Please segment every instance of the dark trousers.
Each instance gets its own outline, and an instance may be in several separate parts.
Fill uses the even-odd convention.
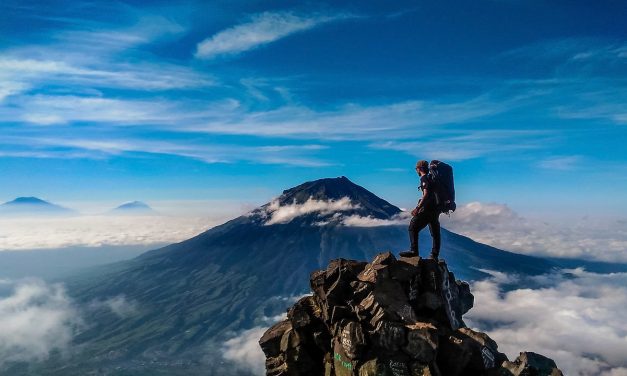
[[[440,250],[441,240],[439,216],[440,212],[433,210],[423,210],[411,219],[408,230],[409,230],[410,244],[410,251],[418,254],[419,232],[428,225],[433,242],[432,249],[432,253],[437,256]]]

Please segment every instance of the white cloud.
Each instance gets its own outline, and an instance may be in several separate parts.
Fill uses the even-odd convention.
[[[285,320],[287,317],[286,311],[282,313],[271,317],[265,316],[258,318],[264,325],[254,327],[235,334],[222,345],[222,356],[228,360],[233,361],[234,365],[247,371],[260,376],[265,375],[265,355],[259,345],[259,340],[268,328],[280,321]],[[309,294],[302,295],[280,296],[275,296],[268,299],[270,300],[278,300],[284,303],[286,307],[294,303]]]
[[[419,141],[407,141],[403,142],[393,141],[380,142],[372,144],[372,148],[401,151],[418,157],[430,159],[440,159],[454,161],[459,161],[494,155],[502,156],[508,154],[540,148],[542,144],[538,141],[542,136],[546,136],[546,131],[526,131],[508,130],[489,131],[481,130],[470,131],[466,130],[461,134],[452,133],[448,135],[443,135],[433,132]],[[506,141],[516,137],[517,143],[511,144]],[[437,139],[432,139],[433,135],[438,135]]]
[[[102,159],[110,156],[135,153],[165,154],[194,159],[210,164],[217,163],[229,163],[243,161],[262,164],[278,164],[294,166],[314,167],[329,166],[329,162],[313,157],[317,152],[328,147],[321,145],[312,144],[298,145],[273,145],[247,146],[223,144],[197,144],[188,140],[158,141],[135,138],[108,138],[92,139],[88,137],[79,138],[63,137],[18,137],[6,136],[3,141],[14,147],[37,147],[39,151],[33,152],[24,150],[0,151],[0,155],[7,156],[20,156],[36,158],[79,158]],[[45,116],[40,120],[47,121],[51,116]],[[59,118],[53,117],[53,121]]]
[[[322,215],[351,210],[358,208],[358,205],[354,205],[348,197],[344,197],[338,200],[316,200],[310,197],[307,201],[302,204],[293,203],[288,205],[281,205],[277,199],[274,200],[267,206],[265,214],[270,217],[264,224],[269,225],[283,223],[287,223],[299,216],[314,213],[318,213]]]
[[[40,60],[27,57],[13,56],[0,58],[0,100],[10,95],[25,92],[30,88],[46,83],[62,84],[66,87],[71,86],[95,88],[121,88],[147,91],[197,88],[215,85],[214,79],[208,75],[199,73],[185,67],[166,63],[155,64],[143,62],[134,64],[121,62],[114,62],[107,64],[101,61],[88,64],[84,62],[57,60]],[[74,91],[84,91],[78,89]]]
[[[28,85],[22,82],[10,80],[0,80],[0,103],[6,98],[12,95],[17,94],[27,89]]]
[[[502,204],[472,202],[464,205],[459,205],[456,211],[449,217],[441,216],[442,225],[452,231],[468,236],[474,240],[500,248],[521,253],[541,256],[571,258],[582,258],[590,260],[627,262],[627,228],[623,219],[614,220],[610,219],[599,222],[584,217],[580,222],[560,223],[552,223],[540,220],[532,220],[520,216],[507,206]]]
[[[137,125],[153,123],[168,123],[176,121],[170,112],[177,112],[172,102],[156,100],[128,100],[114,99],[91,96],[61,95],[38,95],[30,96],[24,95],[14,101],[17,107],[9,107],[0,112],[0,120],[8,121],[12,118],[21,120],[25,122],[40,125],[64,124],[74,122],[109,123],[117,123],[121,125]],[[176,120],[183,120],[179,115]],[[188,121],[192,119],[188,117]]]
[[[280,136],[294,138],[319,138],[322,133],[327,140],[373,140],[405,138],[415,137],[417,127],[423,127],[459,123],[504,112],[518,105],[520,98],[497,101],[493,101],[487,96],[479,96],[471,99],[450,103],[442,103],[412,100],[382,105],[363,106],[351,103],[329,110],[317,111],[301,105],[289,105],[266,111],[246,112],[237,107],[207,119],[203,122],[182,126],[187,131],[241,135],[270,136]]]
[[[300,16],[290,12],[265,12],[251,17],[250,21],[232,27],[222,31],[204,40],[198,44],[196,54],[198,58],[210,59],[222,55],[229,55],[236,54],[262,46],[301,31],[311,29],[324,23],[347,18],[346,14],[333,16],[324,15]]]
[[[99,247],[105,245],[124,245],[159,244],[176,242],[184,240],[196,235],[220,223],[222,218],[158,216],[82,216],[67,218],[0,218],[0,250],[21,250],[59,248],[75,246]]]
[[[268,327],[256,327],[251,329],[245,330],[234,337],[225,342],[222,349],[222,354],[225,359],[235,362],[234,364],[257,375],[261,376],[265,374],[265,356],[258,342]]]
[[[178,89],[196,89],[216,85],[215,80],[212,76],[185,65],[162,61],[156,61],[146,50],[142,51],[140,47],[156,41],[182,34],[185,30],[182,26],[161,16],[144,16],[130,15],[135,21],[131,26],[117,25],[104,25],[81,20],[79,26],[63,31],[49,34],[49,40],[34,44],[0,50],[0,103],[13,99],[24,93],[44,87],[57,87],[54,91],[63,90],[73,94],[82,93],[90,93],[96,101],[102,94],[99,90],[105,88],[118,88],[130,90],[151,91]],[[24,119],[39,124],[58,123],[58,117],[46,117],[46,110]],[[33,105],[25,102],[38,99],[31,97],[9,103],[13,107],[24,107],[18,113],[30,113]],[[128,54],[142,57],[131,59],[120,56]],[[14,116],[15,121],[23,116]],[[71,103],[70,96],[66,102]]]
[[[72,338],[75,332],[82,324],[78,313],[61,285],[50,285],[38,280],[30,280],[17,283],[11,296],[0,297],[0,365],[13,361],[23,361],[42,360],[47,358],[50,351],[56,349],[64,352],[68,350]]]
[[[99,300],[93,301],[89,303],[88,308],[93,309],[105,308],[109,310],[116,315],[121,318],[125,318],[134,315],[138,310],[137,302],[133,301],[129,301],[124,295],[119,295],[112,297],[105,300]]]
[[[352,227],[374,227],[383,226],[398,225],[407,224],[410,217],[410,214],[406,212],[402,212],[395,216],[390,219],[382,219],[371,217],[372,216],[365,217],[357,215],[344,216],[339,219],[341,224],[342,225]]]
[[[510,359],[516,358],[519,351],[533,351],[554,359],[559,367],[568,375],[624,375],[627,368],[627,323],[624,319],[624,310],[627,305],[627,273],[607,274],[595,274],[578,269],[570,272],[576,277],[571,278],[555,275],[545,281],[548,285],[537,289],[525,288],[505,292],[501,290],[496,280],[486,280],[474,283],[471,288],[475,298],[475,307],[464,317],[468,324],[487,332],[499,345],[499,349],[507,354]],[[511,282],[511,276],[501,282]]]
[[[583,168],[583,157],[575,155],[573,156],[563,156],[550,158],[540,161],[539,166],[546,169],[568,171],[574,170],[578,167]]]

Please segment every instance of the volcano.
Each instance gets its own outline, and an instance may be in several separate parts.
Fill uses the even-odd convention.
[[[108,214],[117,215],[152,215],[157,214],[149,205],[143,202],[139,201],[131,201],[133,202],[128,202],[118,206],[115,208],[110,210]]]
[[[75,213],[73,210],[54,204],[36,197],[18,197],[15,199],[0,205],[0,215],[9,215],[26,216],[28,215],[43,216],[71,215]]]
[[[148,252],[134,259],[93,270],[66,282],[73,298],[84,305],[122,297],[135,308],[126,315],[117,315],[107,308],[90,310],[88,326],[75,338],[75,344],[83,350],[70,361],[48,362],[45,374],[79,374],[88,370],[133,370],[132,374],[221,374],[237,375],[220,356],[220,349],[226,340],[242,330],[271,324],[267,319],[282,313],[293,302],[292,298],[309,292],[309,274],[337,258],[368,260],[381,251],[399,252],[408,248],[407,219],[400,209],[345,177],[311,181],[287,190],[267,204],[185,241]],[[529,275],[543,274],[555,267],[554,263],[543,259],[511,253],[488,246],[443,229],[441,255],[459,278],[472,280],[486,277],[485,269]],[[420,248],[423,255],[430,249],[431,238],[426,231],[421,238]]]

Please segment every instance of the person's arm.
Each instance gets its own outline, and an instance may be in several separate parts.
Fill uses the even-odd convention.
[[[416,209],[419,210],[424,206],[424,204],[429,196],[430,189],[426,188],[424,188],[422,192],[423,194],[423,196],[421,200],[420,200]]]
[[[423,196],[419,201],[415,209],[413,209],[411,214],[414,216],[421,210],[424,205],[424,203],[429,194],[429,189],[427,188],[425,188],[422,190]]]

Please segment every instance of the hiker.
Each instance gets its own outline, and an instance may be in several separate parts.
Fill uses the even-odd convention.
[[[423,159],[417,162],[415,169],[420,177],[420,189],[422,192],[422,197],[419,201],[417,206],[411,211],[412,217],[409,226],[410,250],[405,252],[401,252],[400,256],[409,257],[415,257],[419,255],[419,232],[428,225],[433,243],[430,258],[437,260],[439,255],[441,239],[439,216],[441,212],[435,192],[436,187],[433,179],[430,178],[429,171],[429,163]]]

